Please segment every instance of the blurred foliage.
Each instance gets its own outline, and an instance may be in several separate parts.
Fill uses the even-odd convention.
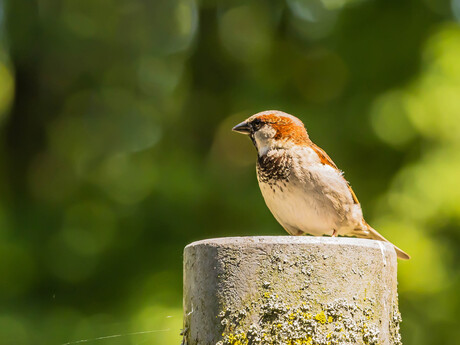
[[[178,344],[181,336],[182,248],[191,241],[209,237],[240,235],[285,235],[262,201],[255,177],[255,153],[248,139],[231,133],[231,127],[254,112],[277,108],[301,117],[314,141],[328,152],[350,180],[363,205],[368,220],[386,236],[413,255],[412,261],[399,263],[400,301],[403,320],[402,329],[404,344],[456,344],[459,338],[460,282],[458,265],[460,257],[460,0],[287,0],[283,1],[107,0],[4,0],[0,2],[0,330],[1,344],[58,344],[113,335],[124,335],[96,341],[105,344]]]

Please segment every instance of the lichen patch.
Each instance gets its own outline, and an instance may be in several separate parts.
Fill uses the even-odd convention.
[[[222,338],[216,345],[255,345],[260,344],[283,345],[345,345],[358,344],[375,345],[379,344],[379,321],[374,318],[372,306],[375,303],[371,299],[347,301],[343,299],[338,299],[331,303],[314,305],[306,303],[296,306],[287,305],[275,294],[266,291],[256,303],[260,303],[261,313],[259,321],[247,326],[247,317],[250,307],[243,310],[224,310],[219,316],[223,327]],[[399,323],[401,319],[399,313],[396,309],[393,313],[393,320],[390,333],[394,344],[401,345],[401,338],[399,334]]]

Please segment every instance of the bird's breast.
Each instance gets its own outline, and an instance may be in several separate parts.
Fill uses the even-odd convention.
[[[314,160],[315,156],[305,149],[298,155],[285,155],[288,157],[278,157],[274,155],[263,160],[259,159],[257,166],[257,173],[261,192],[268,207],[274,216],[285,229],[292,233],[289,229],[296,229],[306,233],[316,235],[331,234],[333,230],[341,226],[347,226],[350,216],[353,202],[346,181],[338,170]]]
[[[303,186],[294,181],[278,181],[271,183],[259,182],[260,188],[265,201],[268,207],[274,216],[278,221],[287,231],[291,233],[299,231],[305,233],[316,235],[330,234],[337,220],[336,215],[330,211],[330,207],[328,204],[328,200],[324,198],[312,188],[308,190]]]
[[[262,182],[267,184],[272,185],[277,182],[284,182],[289,181],[290,176],[293,163],[293,157],[283,152],[277,152],[277,154],[267,154],[259,157],[257,163],[257,170],[258,180]]]

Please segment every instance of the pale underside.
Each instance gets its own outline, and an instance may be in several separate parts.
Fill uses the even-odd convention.
[[[289,176],[285,179],[274,179],[267,181],[261,178],[260,168],[258,167],[258,178],[261,191],[267,205],[274,216],[287,232],[293,235],[309,234],[317,236],[325,235],[331,235],[335,232],[339,235],[350,235],[367,230],[367,225],[364,221],[360,204],[355,202],[347,183],[339,170],[321,162],[314,150],[307,146],[299,146],[293,150],[289,150],[290,157]],[[278,155],[287,155],[286,149],[272,149],[265,154],[274,158]]]

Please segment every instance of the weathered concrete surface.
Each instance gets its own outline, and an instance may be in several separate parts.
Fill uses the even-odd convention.
[[[400,315],[398,310],[397,289],[397,259],[392,245],[373,240],[346,238],[277,236],[267,237],[220,238],[194,242],[186,247],[184,253],[184,344],[190,345],[301,344],[401,344],[399,332]]]

